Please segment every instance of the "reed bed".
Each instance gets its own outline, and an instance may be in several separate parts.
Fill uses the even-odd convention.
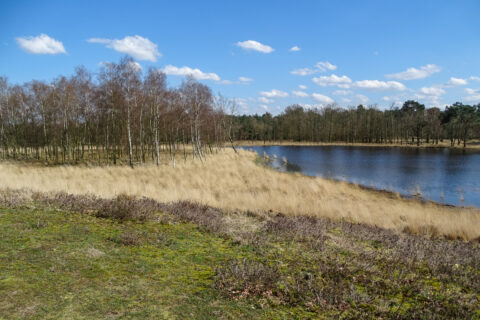
[[[158,166],[152,165],[144,165],[132,169],[126,166],[110,166],[102,167],[70,166],[48,167],[9,163],[0,164],[0,188],[10,188],[15,189],[28,188],[35,191],[50,192],[67,192],[73,194],[92,194],[102,197],[112,197],[122,194],[152,198],[161,202],[188,200],[227,210],[262,212],[276,212],[292,216],[309,215],[366,224],[397,231],[452,239],[475,240],[480,239],[480,210],[472,208],[448,207],[429,202],[405,199],[396,194],[369,190],[347,183],[289,173],[278,172],[255,162],[257,154],[241,149],[237,155],[230,149],[209,156],[205,162],[195,161],[178,161],[176,168],[166,164]]]

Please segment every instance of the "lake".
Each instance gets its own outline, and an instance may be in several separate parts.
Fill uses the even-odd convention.
[[[365,186],[397,192],[410,197],[420,191],[422,198],[453,205],[470,206],[480,207],[480,155],[478,151],[442,148],[366,147],[340,146],[256,146],[250,147],[246,146],[242,148],[256,151],[260,156],[265,153],[274,158],[271,165],[279,170],[299,172],[311,176],[317,176],[355,183]],[[282,159],[287,158],[287,165]]]

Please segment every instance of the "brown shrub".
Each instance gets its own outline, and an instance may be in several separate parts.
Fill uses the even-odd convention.
[[[119,194],[115,199],[106,200],[102,202],[100,208],[96,214],[97,217],[110,218],[122,221],[125,220],[129,220],[146,221],[157,209],[156,202],[145,199],[137,199],[136,197],[124,194]]]
[[[217,269],[215,279],[214,286],[228,295],[235,298],[244,298],[254,296],[272,295],[273,291],[277,289],[277,282],[280,278],[278,269],[260,262],[250,260],[236,261],[235,260],[229,262],[223,267]]]
[[[142,237],[140,234],[131,232],[124,232],[117,235],[108,238],[108,241],[109,240],[118,244],[129,246],[133,246],[138,245],[142,243]]]

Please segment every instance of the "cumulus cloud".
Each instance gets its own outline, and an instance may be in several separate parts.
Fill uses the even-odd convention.
[[[447,83],[444,85],[452,87],[453,86],[460,86],[468,84],[468,81],[466,79],[451,77]]]
[[[402,83],[395,81],[390,81],[368,80],[364,80],[360,81],[356,81],[354,84],[355,87],[363,89],[382,91],[393,90],[401,91],[406,90],[406,88]]]
[[[343,88],[349,88],[352,81],[350,78],[344,75],[342,76],[338,76],[334,74],[333,74],[329,76],[325,76],[315,77],[311,80],[315,83],[320,86],[337,86]]]
[[[275,100],[264,97],[260,97],[259,96],[258,101],[263,103],[266,104],[270,104],[274,102],[274,101]]]
[[[66,52],[62,42],[54,39],[45,34],[41,34],[35,37],[31,36],[25,37],[17,37],[16,41],[22,50],[32,54],[65,54]]]
[[[352,94],[353,92],[349,90],[336,90],[332,93],[335,95],[344,95],[344,96]]]
[[[194,69],[186,66],[180,67],[181,68],[172,65],[168,65],[162,70],[165,74],[170,75],[187,76],[191,76],[195,79],[202,80],[208,80],[221,81],[220,77],[217,74],[213,73],[206,73],[202,71],[199,69]]]
[[[328,70],[334,70],[338,67],[334,65],[327,61],[328,62],[317,62],[315,66],[312,68],[305,68],[295,69],[290,72],[291,74],[303,76],[309,75],[321,72],[325,72]]]
[[[466,93],[471,95],[479,93],[480,95],[480,89],[476,89],[466,88],[465,91]]]
[[[474,95],[468,96],[464,98],[465,101],[471,103],[480,103],[480,94],[478,94]]]
[[[370,99],[366,96],[361,94],[357,94],[355,97],[357,101],[361,104],[366,104],[369,100]]]
[[[289,51],[293,52],[297,52],[301,50],[298,46],[294,46],[290,48]]]
[[[470,78],[468,79],[475,81],[480,81],[480,77],[476,76],[470,76]]]
[[[127,36],[122,39],[114,39],[96,38],[92,38],[87,40],[88,42],[95,43],[105,44],[107,48],[115,49],[113,50],[130,55],[138,60],[147,60],[155,62],[161,55],[157,48],[157,45],[152,42],[148,39],[138,35],[133,36]]]
[[[132,61],[129,63],[130,67],[131,68],[135,71],[140,71],[142,70],[142,66],[137,62],[136,61]]]
[[[268,109],[270,108],[266,105],[262,105],[264,104],[260,105],[260,107],[266,111],[270,110]]]
[[[237,79],[242,83],[249,83],[253,81],[253,79],[252,78],[244,77],[243,78],[242,76]]]
[[[428,64],[424,66],[423,66],[418,69],[413,67],[409,68],[405,71],[397,73],[391,74],[386,75],[387,78],[402,80],[407,80],[422,79],[430,76],[435,73],[439,72],[441,69],[440,67],[434,64]]]
[[[332,64],[331,63],[327,61],[328,62],[317,62],[317,64],[315,66],[319,71],[324,72],[328,70],[336,70],[337,68],[337,66]]]
[[[437,96],[437,97],[442,95],[445,94],[445,90],[442,89],[437,87],[422,87],[419,91],[422,95],[431,96]]]
[[[298,87],[303,90],[306,90],[307,88],[307,86],[305,85],[299,85]]]
[[[301,91],[297,91],[293,90],[292,93],[294,96],[299,97],[308,97],[309,95],[305,92]]]
[[[269,46],[253,40],[249,40],[245,41],[238,42],[235,44],[245,50],[249,51],[251,50],[260,52],[265,53],[270,53],[274,51],[274,49],[273,48]]]
[[[331,98],[325,95],[317,93],[313,93],[312,96],[316,101],[322,104],[333,104],[335,101]]]
[[[259,93],[262,96],[269,98],[283,98],[288,97],[288,93],[286,92],[275,89],[270,90],[272,91],[263,91]]]
[[[480,103],[480,89],[476,89],[466,88],[465,91],[469,96],[465,97],[463,100],[470,103]]]

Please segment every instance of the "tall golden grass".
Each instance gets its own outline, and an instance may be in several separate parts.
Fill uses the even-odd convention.
[[[210,155],[204,163],[197,161],[178,161],[176,169],[166,165],[145,165],[131,169],[125,166],[99,167],[72,166],[54,167],[46,167],[16,164],[0,164],[0,188],[28,188],[39,191],[52,192],[64,191],[75,194],[91,193],[103,197],[110,197],[123,193],[132,195],[149,197],[163,202],[182,200],[190,200],[229,210],[273,211],[291,215],[312,215],[363,223],[395,230],[472,240],[480,237],[480,210],[472,208],[447,207],[431,203],[423,203],[361,188],[351,184],[295,174],[278,172],[255,163],[256,153],[241,150],[236,154],[231,150],[226,150],[214,155]]]

